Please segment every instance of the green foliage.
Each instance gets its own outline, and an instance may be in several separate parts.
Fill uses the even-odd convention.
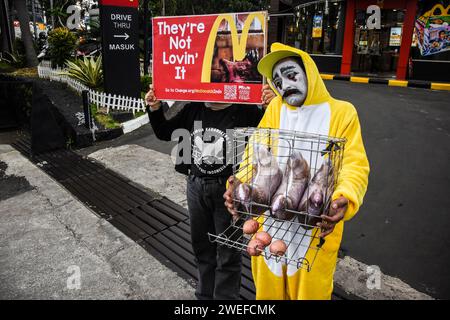
[[[31,68],[21,68],[14,70],[16,71],[11,72],[11,75],[19,77],[33,78],[37,78],[38,76],[37,67],[33,67]]]
[[[50,58],[53,64],[59,66],[63,66],[66,60],[70,59],[75,49],[77,41],[77,37],[71,32],[66,28],[56,28],[49,32],[48,40],[49,46],[49,52]]]
[[[94,119],[99,123],[105,127],[107,129],[114,129],[120,127],[120,123],[116,122],[112,117],[107,114],[104,114],[98,113],[94,115]]]
[[[76,1],[72,0],[53,0],[53,11],[51,8],[50,4],[50,0],[40,0],[41,3],[45,9],[45,13],[47,18],[47,21],[50,22],[51,21],[51,17],[52,15],[55,21],[55,27],[59,26],[64,27],[67,19],[69,15],[67,12],[67,7],[76,3]]]
[[[137,118],[144,115],[145,114],[147,113],[144,111],[138,111],[140,112],[136,112],[134,115],[134,118]]]
[[[149,85],[152,84],[152,77],[149,75],[142,75],[140,79],[141,88],[141,92],[147,92],[149,88]]]
[[[0,61],[0,73],[9,73],[15,71],[15,69],[9,61],[10,60],[6,61],[6,59],[2,58]]]
[[[4,52],[1,59],[2,61],[2,69],[14,71],[16,68],[20,68],[24,66],[25,65],[24,60],[24,56],[20,56],[16,53],[12,53]],[[6,71],[4,72],[8,72],[10,71]]]
[[[94,57],[83,57],[83,59],[76,59],[74,62],[67,60],[66,63],[68,69],[66,74],[84,84],[90,88],[97,89],[102,86],[103,82],[102,59],[101,54],[97,59]]]
[[[99,112],[97,106],[91,103],[90,107],[91,113],[95,121],[103,126],[104,128],[111,129],[117,128],[121,126],[120,123],[117,122],[108,114],[103,113]]]
[[[3,52],[3,54],[1,60],[2,62],[6,62],[11,67],[7,68],[5,64],[3,65],[5,69],[13,69],[12,72],[16,68],[20,69],[26,67],[26,63],[25,46],[21,38],[16,38],[13,43],[12,53],[7,52]]]
[[[13,49],[12,53],[9,53],[5,52],[2,59],[9,63],[13,67],[18,68],[22,68],[26,66],[25,47],[23,42],[20,38],[16,38],[13,43]]]

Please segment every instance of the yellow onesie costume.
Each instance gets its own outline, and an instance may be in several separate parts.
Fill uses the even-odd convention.
[[[267,260],[264,256],[252,257],[252,271],[256,289],[256,299],[330,299],[333,289],[333,277],[337,260],[337,255],[343,232],[344,222],[352,218],[356,213],[362,203],[368,184],[369,166],[364,147],[357,112],[351,103],[332,98],[329,94],[314,62],[308,54],[300,50],[274,42],[271,48],[271,53],[265,56],[258,65],[259,72],[268,78],[272,80],[272,68],[280,60],[289,56],[300,57],[303,62],[307,78],[308,91],[306,99],[301,107],[293,107],[286,104],[280,96],[273,99],[269,105],[258,127],[265,128],[276,128],[327,135],[347,139],[342,166],[332,200],[344,195],[349,201],[348,208],[345,214],[344,221],[339,222],[332,233],[325,238],[325,243],[317,255],[311,270],[299,269],[291,265],[284,265],[271,259]],[[306,257],[310,254],[313,250],[309,250]],[[274,93],[278,91],[272,87]]]

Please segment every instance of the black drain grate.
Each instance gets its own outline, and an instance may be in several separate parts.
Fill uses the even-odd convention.
[[[129,237],[138,243],[159,260],[180,274],[183,278],[197,281],[197,272],[191,244],[189,221],[188,213],[185,209],[166,198],[161,198],[137,187],[128,179],[116,173],[97,162],[86,158],[70,150],[59,150],[38,155],[31,155],[30,140],[24,138],[12,144],[15,148],[63,186],[82,202]],[[251,300],[255,299],[255,289],[251,274],[250,257],[245,253],[243,257],[243,265],[240,294],[242,299]],[[334,294],[333,299],[341,299],[343,298]]]

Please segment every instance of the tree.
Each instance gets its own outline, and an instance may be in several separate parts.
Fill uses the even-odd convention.
[[[53,17],[55,23],[54,28],[61,27],[66,27],[66,21],[69,16],[70,15],[66,12],[67,6],[76,4],[77,0],[53,0],[53,8],[51,8],[49,0],[40,0],[46,12],[47,21],[50,23]]]
[[[26,63],[28,67],[35,67],[38,63],[38,61],[30,29],[30,25],[29,14],[26,3],[26,0],[15,0],[14,3],[16,9],[21,31],[21,36],[25,49]]]
[[[56,28],[49,32],[48,42],[49,46],[48,52],[50,56],[52,63],[58,66],[63,67],[66,61],[66,60],[70,59],[76,47],[77,42],[77,38],[74,33],[70,32],[70,30],[64,27]]]

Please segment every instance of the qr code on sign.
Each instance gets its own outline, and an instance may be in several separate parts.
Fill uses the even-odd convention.
[[[250,98],[250,87],[248,86],[239,86],[239,100],[249,100]]]
[[[225,85],[224,88],[224,99],[229,100],[233,100],[237,99],[237,86],[227,85]]]

